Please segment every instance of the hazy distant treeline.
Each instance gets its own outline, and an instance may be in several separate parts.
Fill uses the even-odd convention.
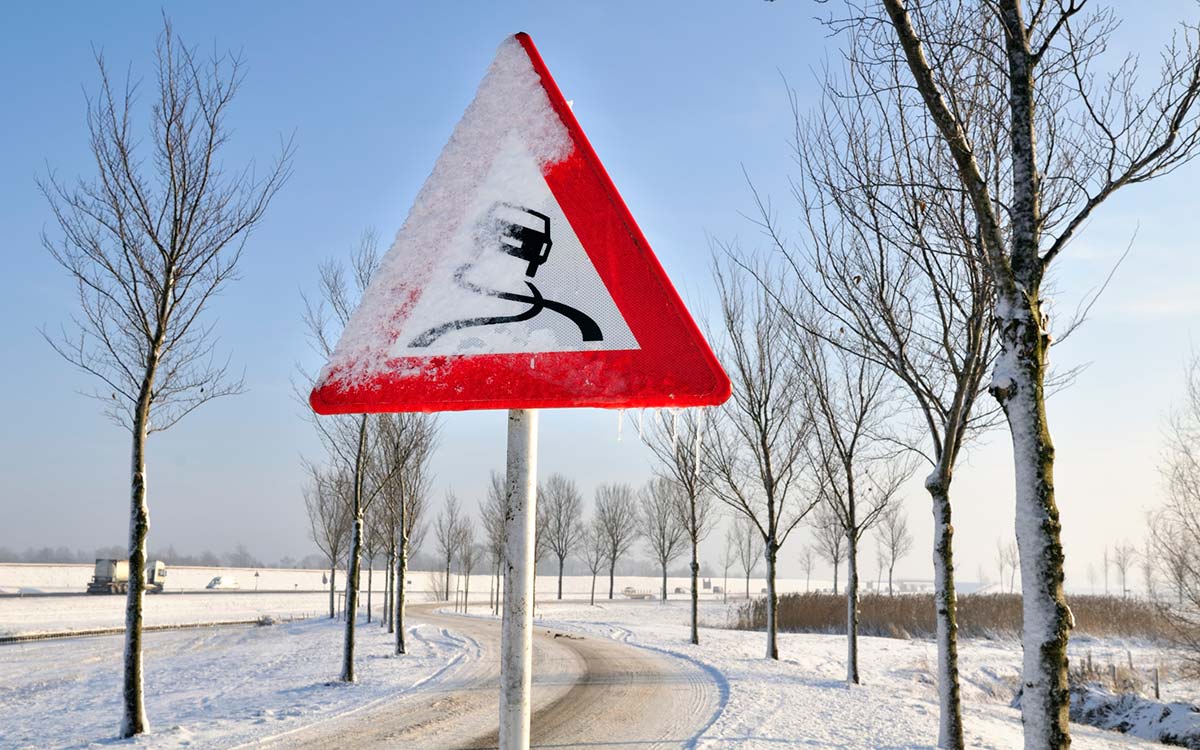
[[[254,555],[243,545],[238,544],[233,551],[218,553],[206,550],[196,554],[181,553],[172,546],[159,549],[150,548],[148,559],[161,559],[169,565],[182,566],[260,568],[287,568],[320,569],[324,567],[324,557],[313,553],[298,559],[288,556],[275,561],[265,560]],[[125,546],[117,544],[93,549],[72,549],[64,546],[54,547],[30,547],[20,551],[0,546],[0,562],[19,563],[66,564],[74,563],[91,564],[97,559],[109,558],[122,559],[128,556]]]

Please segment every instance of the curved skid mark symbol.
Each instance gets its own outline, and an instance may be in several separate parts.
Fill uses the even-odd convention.
[[[454,279],[461,287],[479,294],[530,305],[529,309],[517,315],[471,318],[448,322],[425,331],[412,340],[409,346],[413,348],[427,347],[444,334],[466,328],[492,325],[529,320],[544,310],[554,311],[571,320],[579,328],[583,342],[603,340],[602,332],[594,320],[581,311],[563,303],[545,299],[535,285],[529,281],[525,282],[532,295],[524,295],[487,289],[465,280],[464,273],[474,264],[465,264],[456,270]]]

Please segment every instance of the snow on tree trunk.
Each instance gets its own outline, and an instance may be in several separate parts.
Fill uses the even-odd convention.
[[[777,546],[774,539],[769,539],[766,545],[767,605],[766,609],[767,615],[767,644],[766,655],[768,659],[778,660],[777,633],[777,605],[776,580],[776,568]]]
[[[408,557],[408,537],[402,530],[397,558],[395,580],[396,578],[396,587],[393,606],[395,625],[395,654],[401,655],[406,653],[405,630],[404,626],[406,581]]]
[[[358,581],[360,573],[360,554],[362,539],[363,518],[356,502],[356,512],[352,527],[345,605],[346,616],[344,634],[343,666],[340,679],[344,682],[355,682],[354,660],[356,613],[358,598]]]
[[[1054,496],[1053,473],[1054,452],[1044,406],[1044,381],[1049,335],[1044,326],[1036,292],[1026,300],[1008,297],[997,301],[1001,349],[990,390],[1004,410],[1013,442],[1016,500],[1016,534],[1021,566],[1023,613],[1023,675],[1021,705],[1026,750],[1060,750],[1070,745],[1068,720],[1067,643],[1072,620],[1063,592],[1063,556],[1060,519]]]
[[[330,569],[329,584],[329,618],[333,620],[336,616],[336,606],[335,602],[336,592],[335,586],[336,572],[336,560]]]
[[[145,458],[145,444],[148,426],[150,404],[148,379],[143,385],[134,420],[131,463],[131,496],[129,538],[129,568],[127,590],[124,655],[123,712],[120,728],[120,736],[128,738],[148,731],[149,727],[144,701],[144,683],[142,645],[142,634],[146,553],[146,540],[149,528]]]
[[[383,608],[384,614],[383,620],[389,632],[393,632],[393,627],[394,623],[392,606],[394,587],[394,569],[395,547],[393,543],[389,548],[386,560],[385,595]]]
[[[698,545],[694,541],[692,545],[691,578],[691,643],[695,645],[699,645],[698,630],[698,578],[699,574],[698,551]]]
[[[859,579],[857,564],[857,540],[854,533],[847,533],[847,567],[846,599],[847,617],[847,665],[846,678],[848,684],[860,684],[858,665],[858,588]]]
[[[366,620],[368,623],[372,622],[372,600],[373,578],[373,560],[369,559],[367,569],[368,576],[367,595],[367,615]]]
[[[957,603],[954,579],[953,550],[953,527],[951,521],[951,505],[948,493],[945,489],[949,482],[948,477],[942,477],[935,471],[925,482],[932,499],[934,520],[934,551],[933,558],[935,577],[936,642],[938,651],[939,729],[938,747],[947,750],[963,750],[964,746],[957,645]],[[891,575],[889,571],[889,595],[891,592]]]

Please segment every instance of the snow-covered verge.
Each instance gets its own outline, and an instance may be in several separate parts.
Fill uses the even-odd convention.
[[[1186,703],[1166,703],[1141,697],[1132,693],[1116,694],[1100,686],[1085,685],[1072,688],[1070,714],[1073,721],[1125,733],[1146,739],[1157,740],[1165,744],[1200,750],[1200,707]]]
[[[539,603],[537,614],[541,626],[582,631],[665,652],[699,663],[713,675],[724,693],[723,707],[695,746],[701,748],[774,748],[786,743],[811,748],[933,748],[937,735],[936,650],[932,641],[863,637],[859,643],[863,685],[848,688],[844,682],[845,637],[815,634],[781,634],[779,662],[764,660],[765,638],[762,633],[703,628],[699,647],[688,644],[688,610],[685,602],[605,602],[595,607],[572,603]],[[1020,714],[1011,705],[1022,661],[1019,642],[967,640],[960,647],[967,745],[973,748],[1004,750],[1022,748]],[[1100,749],[1157,746],[1131,736],[1073,724],[1074,747]],[[728,620],[725,609],[712,603],[702,610],[703,620],[720,625]],[[1099,653],[1104,645],[1091,640],[1086,647]],[[1124,657],[1128,643],[1112,648]],[[1134,649],[1135,660],[1151,657]]]
[[[413,628],[409,655],[399,658],[391,657],[393,639],[378,627],[363,625],[358,630],[358,684],[336,683],[340,668],[342,623],[325,618],[281,625],[157,633],[146,638],[146,697],[152,732],[131,741],[115,742],[119,718],[121,637],[81,639],[0,647],[0,747],[7,749],[126,746],[139,748],[228,747],[250,744],[355,711],[426,684],[469,652],[470,644],[443,630],[424,625]]]

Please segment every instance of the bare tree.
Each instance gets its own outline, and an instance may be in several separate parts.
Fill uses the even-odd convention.
[[[813,425],[809,455],[821,499],[837,521],[846,539],[847,580],[846,587],[847,615],[847,683],[859,684],[857,636],[859,612],[858,546],[863,536],[891,506],[903,482],[913,469],[904,455],[898,455],[887,440],[887,422],[893,415],[889,403],[891,394],[882,369],[868,360],[827,344],[816,336],[805,336],[797,348],[798,366],[806,375],[806,408]]]
[[[1172,627],[1177,644],[1188,656],[1185,663],[1189,676],[1200,677],[1200,608],[1200,356],[1194,356],[1186,372],[1187,398],[1182,406],[1175,409],[1170,419],[1167,448],[1161,470],[1164,481],[1164,502],[1154,515],[1151,534],[1159,557],[1175,590],[1178,606],[1161,608]]]
[[[476,533],[475,522],[465,517],[460,527],[460,539],[461,549],[459,557],[459,565],[463,580],[463,611],[468,612],[470,578],[481,557],[481,551],[476,541]]]
[[[897,562],[911,551],[913,546],[913,538],[908,528],[907,517],[903,510],[902,506],[897,505],[890,508],[881,515],[879,523],[875,531],[875,538],[880,548],[883,552],[888,574],[888,594],[893,595],[893,578],[894,568]]]
[[[303,492],[306,509],[310,524],[310,536],[329,563],[329,619],[336,617],[335,594],[337,566],[345,552],[352,520],[348,507],[344,501],[344,493],[336,486],[347,481],[324,468],[310,465],[308,469],[309,481]]]
[[[595,587],[597,575],[606,563],[609,549],[603,523],[598,513],[593,515],[589,522],[584,526],[581,543],[582,549],[582,558],[591,574],[590,605],[595,606]]]
[[[804,379],[791,360],[789,326],[786,315],[764,289],[748,284],[748,273],[732,263],[723,268],[718,261],[714,269],[720,300],[721,339],[717,339],[717,354],[732,377],[732,398],[718,409],[703,454],[709,486],[716,497],[750,522],[763,540],[767,582],[767,659],[778,659],[776,569],[779,549],[817,503],[815,496],[807,496],[802,485],[805,449],[809,430],[802,411]]]
[[[444,601],[448,601],[452,590],[452,568],[461,551],[463,519],[461,515],[460,506],[457,496],[453,492],[448,491],[441,511],[434,522],[434,534],[439,560],[444,564],[444,576],[438,583],[438,596]]]
[[[1170,172],[1194,156],[1200,135],[1194,104],[1200,91],[1200,59],[1196,29],[1188,27],[1163,51],[1161,75],[1146,89],[1138,79],[1138,56],[1130,55],[1110,69],[1103,58],[1116,24],[1110,8],[1084,12],[1086,2],[1032,2],[1030,10],[1019,0],[981,4],[959,0],[937,4],[881,0],[886,16],[852,1],[845,28],[876,41],[877,60],[894,60],[902,54],[914,87],[958,172],[955,185],[970,199],[979,239],[996,295],[995,314],[1001,345],[990,388],[1010,424],[1016,476],[1017,536],[1022,569],[1024,672],[1021,704],[1027,749],[1069,747],[1067,641],[1071,618],[1063,592],[1063,554],[1053,479],[1054,452],[1044,406],[1047,357],[1051,336],[1041,288],[1049,268],[1102,203],[1123,187],[1143,183]],[[987,111],[966,106],[965,90],[981,85],[993,87],[998,106]],[[1003,138],[986,139],[999,125]],[[1005,180],[989,180],[998,171]]]
[[[245,76],[243,60],[233,53],[202,58],[176,38],[166,19],[154,55],[156,76],[148,132],[142,135],[136,126],[138,85],[129,77],[122,86],[112,81],[103,56],[96,54],[100,90],[87,98],[87,126],[95,177],[68,185],[52,174],[37,183],[54,216],[60,236],[43,233],[43,246],[75,281],[80,312],[57,339],[42,333],[61,357],[101,381],[93,395],[113,422],[129,430],[131,437],[129,564],[124,655],[122,738],[148,731],[143,688],[142,622],[148,515],[145,448],[148,435],[168,429],[206,401],[242,392],[243,381],[214,358],[214,325],[205,322],[207,305],[234,276],[245,242],[290,174],[291,144],[287,142],[261,178],[252,165],[227,172],[225,150],[231,134],[225,118]]]
[[[376,469],[379,434],[379,418],[364,414],[321,416],[312,413],[312,422],[332,462],[345,468],[352,478],[349,502],[353,517],[347,568],[346,609],[348,614],[345,627],[341,681],[355,682],[356,618],[361,557],[365,534],[365,515],[401,466],[389,463],[387,472]],[[303,318],[313,349],[327,360],[333,351],[336,340],[345,327],[379,264],[378,240],[374,232],[368,229],[361,237],[358,245],[350,254],[349,270],[340,260],[327,261],[319,267],[319,294],[314,298],[303,294],[304,308]],[[303,378],[311,384],[313,378],[305,373]]]
[[[1190,532],[1187,526],[1175,522],[1171,508],[1175,498],[1168,499],[1168,507],[1154,512],[1150,517],[1149,539],[1153,542],[1154,548],[1152,553],[1148,551],[1147,555],[1157,562],[1161,571],[1166,577],[1178,607],[1185,607],[1190,584],[1189,579],[1193,573],[1193,568],[1200,569],[1193,559],[1196,555],[1189,541]]]
[[[1013,593],[1015,589],[1015,579],[1019,569],[1019,556],[1016,544],[1010,541],[1006,544],[1001,540],[997,540],[996,559],[999,571],[999,585],[1002,592],[1006,573],[1009,580],[1009,593]]]
[[[812,525],[815,543],[818,553],[822,560],[831,566],[833,575],[833,592],[836,597],[839,591],[838,579],[839,567],[846,557],[845,536],[838,518],[826,505],[821,505],[814,516]]]
[[[660,474],[676,482],[683,491],[678,496],[677,514],[690,543],[691,551],[690,571],[691,575],[691,643],[699,644],[698,623],[699,583],[699,544],[709,534],[716,519],[712,494],[707,490],[708,476],[701,473],[706,469],[701,458],[703,435],[703,412],[695,408],[673,415],[669,431],[665,421],[654,422],[644,434],[645,442],[655,454],[659,462],[658,470]]]
[[[1122,596],[1127,597],[1130,592],[1127,581],[1129,572],[1138,556],[1138,550],[1135,546],[1127,542],[1123,542],[1113,547],[1113,564],[1117,571],[1120,580]]]
[[[397,532],[392,610],[395,636],[395,654],[400,655],[406,653],[405,614],[408,562],[410,554],[420,547],[426,528],[423,521],[431,479],[429,463],[438,441],[439,425],[434,416],[422,414],[400,415],[380,415],[381,431],[391,461],[400,467],[387,484],[388,491],[396,494],[395,500],[399,513]]]
[[[743,568],[745,587],[745,597],[750,600],[750,577],[763,558],[764,543],[761,536],[747,518],[736,516],[731,526],[735,541],[737,558]]]
[[[605,557],[609,567],[609,599],[614,599],[615,569],[618,562],[632,547],[638,536],[638,513],[632,489],[626,484],[615,483],[600,485],[596,490],[595,513],[605,541]]]
[[[388,631],[396,633],[396,654],[404,653],[404,636],[403,627],[405,579],[410,552],[419,545],[422,532],[419,525],[428,483],[427,465],[437,443],[438,423],[434,416],[423,414],[380,414],[375,417],[378,433],[377,458],[372,467],[382,488],[381,503],[385,509],[384,518],[390,577],[388,611]]]
[[[373,577],[374,565],[379,555],[388,545],[387,508],[381,492],[380,502],[373,503],[364,515],[364,525],[363,550],[367,564],[366,608],[367,614],[366,619],[368,623],[372,622],[373,612]],[[377,464],[382,462],[373,461]]]
[[[502,581],[501,568],[504,559],[505,525],[507,496],[504,475],[492,470],[485,503],[480,507],[480,516],[483,523],[490,566],[492,596],[490,602],[493,614],[499,614]]]
[[[550,476],[543,487],[538,500],[538,507],[545,510],[545,544],[558,561],[557,599],[562,600],[563,569],[565,559],[574,552],[582,538],[583,530],[581,522],[583,499],[574,482],[557,473]]]
[[[806,586],[806,593],[810,591],[811,576],[814,569],[817,555],[816,550],[812,544],[806,544],[801,548],[801,552],[798,559],[805,576]]]
[[[934,561],[940,696],[939,747],[964,747],[957,659],[957,599],[954,586],[950,489],[954,468],[963,445],[995,421],[996,413],[977,409],[996,350],[991,279],[983,267],[971,202],[955,185],[954,161],[939,147],[936,130],[906,83],[908,72],[899,54],[883,58],[876,49],[877,37],[848,33],[844,66],[826,74],[821,101],[809,117],[801,117],[795,92],[790,92],[795,126],[794,152],[801,174],[793,183],[805,229],[800,249],[787,242],[768,205],[759,200],[759,222],[789,267],[791,288],[778,291],[789,310],[816,309],[829,325],[820,333],[830,344],[870,360],[893,375],[910,405],[920,418],[924,436],[907,446],[927,460],[932,470],[925,480],[935,514]],[[981,86],[970,90],[971,106],[994,110],[993,91]]]
[[[668,564],[682,553],[686,538],[685,533],[677,514],[678,507],[686,502],[682,488],[672,480],[664,477],[652,477],[638,494],[640,532],[661,572],[661,584],[662,602],[666,601],[668,594]]]
[[[728,602],[728,574],[730,569],[738,559],[738,530],[735,522],[727,527],[721,554],[719,561],[723,571],[723,585],[722,589],[723,601]]]

